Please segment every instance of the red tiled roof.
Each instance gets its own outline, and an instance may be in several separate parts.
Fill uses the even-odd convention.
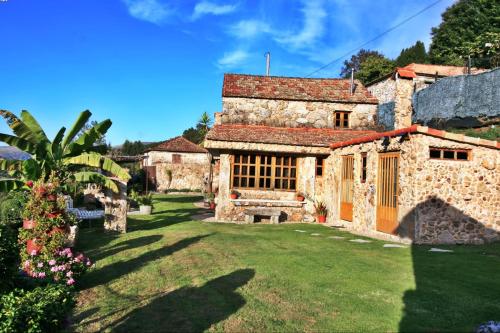
[[[412,70],[404,68],[397,68],[396,70],[398,74],[400,77],[409,78],[415,78],[417,77],[416,73]]]
[[[346,79],[318,79],[268,76],[242,75],[240,74],[225,74],[224,79],[222,97],[238,97],[287,100],[334,102],[363,103],[372,104],[377,104],[378,100],[366,89],[360,81],[355,80],[355,89],[354,94],[350,94],[350,80]]]
[[[450,140],[464,143],[500,149],[500,142],[482,139],[475,137],[471,137],[460,134],[452,133],[427,127],[427,126],[413,125],[409,127],[385,132],[381,132],[340,142],[332,142],[329,146],[333,149],[374,141],[386,137],[400,136],[406,134],[415,133],[419,133]]]
[[[303,128],[275,127],[257,125],[229,124],[217,125],[213,127],[207,135],[206,140],[244,142],[288,145],[303,146],[327,147],[333,142],[342,142],[357,137],[375,133],[375,131],[365,130],[361,131],[355,130],[338,130],[326,128]]]
[[[176,152],[199,153],[207,153],[208,151],[202,147],[197,145],[194,143],[180,136],[177,137],[173,138],[163,142],[147,150],[148,151],[161,151]]]

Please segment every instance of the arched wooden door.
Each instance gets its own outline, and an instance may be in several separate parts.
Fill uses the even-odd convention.
[[[384,153],[379,155],[377,194],[377,230],[383,232],[391,234],[395,234],[398,227],[398,190],[399,168],[399,152],[393,152],[391,153]]]
[[[353,205],[354,165],[354,155],[348,155],[346,156],[342,156],[341,188],[340,209],[340,217],[342,220],[351,221],[352,223],[353,217]]]

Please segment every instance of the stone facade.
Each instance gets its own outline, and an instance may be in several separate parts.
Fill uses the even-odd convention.
[[[500,204],[500,152],[496,149],[467,144],[421,134],[413,134],[409,140],[398,137],[339,148],[334,150],[328,160],[329,171],[325,180],[332,190],[325,193],[329,207],[329,223],[344,225],[355,232],[386,239],[428,244],[447,243],[480,243],[499,239],[500,225],[500,212],[497,208]],[[400,152],[399,165],[398,220],[399,226],[394,236],[377,231],[376,211],[377,207],[377,172],[379,152],[396,151]],[[353,222],[342,221],[339,216],[340,202],[339,195],[341,181],[340,176],[340,156],[353,154],[355,159],[354,184]],[[437,147],[457,149],[470,149],[470,160],[462,161],[429,159],[429,147]],[[368,160],[367,177],[365,184],[360,181],[361,152],[367,153]]]
[[[147,159],[144,160],[145,166],[156,166],[156,173],[157,191],[174,190],[205,190],[209,180],[210,170],[210,158],[208,153],[194,153],[176,152],[154,151],[150,151],[146,153]]]
[[[350,111],[350,128],[355,129],[368,129],[376,127],[376,116],[377,104],[327,102],[297,101],[266,99],[233,97],[223,97],[223,112],[215,119],[220,119],[220,124],[242,124],[263,125],[281,127],[299,127],[334,128],[334,111]]]

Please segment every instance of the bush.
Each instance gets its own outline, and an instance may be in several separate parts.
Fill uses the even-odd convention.
[[[1,223],[5,224],[9,224],[18,227],[22,222],[22,212],[25,205],[27,201],[27,193],[18,191],[14,191],[9,193],[1,200],[0,205],[0,219]]]
[[[19,258],[19,248],[17,240],[17,232],[8,225],[0,224],[0,293],[8,291],[13,285],[14,277],[18,270]]]
[[[68,315],[75,303],[71,290],[67,287],[60,285],[48,285],[44,287],[38,287],[30,291],[17,289],[0,297],[0,332],[52,332],[56,331],[63,326],[66,316]]]

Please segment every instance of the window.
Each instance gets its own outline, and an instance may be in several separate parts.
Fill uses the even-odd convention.
[[[173,154],[172,157],[172,163],[175,164],[181,164],[182,162],[182,156],[179,154]]]
[[[336,111],[335,110],[334,115],[335,128],[349,128],[349,112],[343,111]]]
[[[317,157],[316,160],[316,177],[321,177],[323,176],[324,166],[325,161],[326,157]]]
[[[361,156],[361,183],[365,183],[366,182],[367,174],[367,153],[362,153]]]
[[[429,156],[431,159],[454,160],[469,160],[470,158],[470,150],[451,149],[443,148],[432,148],[432,146],[429,150]]]
[[[232,175],[232,188],[263,189],[292,190],[296,190],[296,177],[297,161],[296,157],[288,156],[258,155],[254,154],[238,154],[233,156]]]

